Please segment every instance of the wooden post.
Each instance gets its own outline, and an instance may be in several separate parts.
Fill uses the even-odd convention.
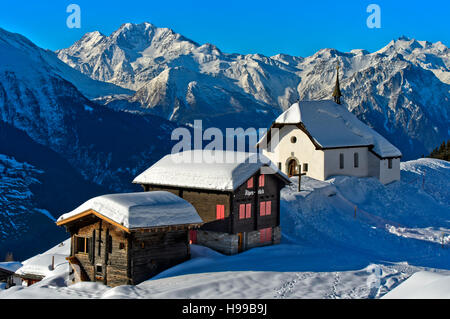
[[[53,254],[52,259],[51,269],[53,272],[54,268],[54,256]]]
[[[298,168],[297,172],[296,172],[291,176],[297,176],[299,177],[298,182],[298,192],[302,191],[301,190],[301,177],[302,175],[306,175],[306,173],[301,173],[301,164],[298,164]]]
[[[357,206],[355,206],[354,209],[354,217],[356,220],[357,210]]]
[[[424,171],[422,178],[422,190],[424,190],[425,176],[426,172]]]

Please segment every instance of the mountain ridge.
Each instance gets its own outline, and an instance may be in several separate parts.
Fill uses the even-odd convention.
[[[391,41],[384,47],[372,53],[362,49],[355,49],[350,52],[341,52],[332,48],[325,48],[308,57],[301,57],[279,54],[269,57],[259,54],[224,53],[212,44],[198,44],[167,28],[159,28],[149,23],[137,24],[124,24],[109,36],[103,36],[101,45],[80,40],[70,47],[56,52],[61,60],[94,79],[105,81],[137,91],[134,95],[124,99],[134,105],[138,102],[143,107],[164,118],[190,125],[194,119],[203,119],[209,126],[228,127],[243,126],[268,127],[272,119],[298,100],[329,99],[334,85],[336,73],[335,67],[338,62],[341,66],[341,85],[344,106],[402,150],[405,159],[416,158],[431,151],[433,147],[449,137],[448,122],[450,111],[450,50],[441,42],[420,41],[403,36]],[[235,119],[225,122],[221,117],[215,118],[215,112],[240,115],[247,118],[247,123]],[[129,49],[139,44],[139,50]],[[127,108],[122,97],[121,106]],[[104,104],[113,102],[114,97]]]

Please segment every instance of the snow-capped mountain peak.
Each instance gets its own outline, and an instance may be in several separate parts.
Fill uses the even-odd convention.
[[[94,79],[108,82],[137,91],[130,101],[141,105],[168,119],[188,123],[197,118],[234,127],[242,122],[224,123],[222,114],[241,114],[245,111],[254,114],[261,114],[255,110],[262,109],[268,114],[279,114],[298,99],[329,99],[335,82],[337,62],[341,65],[340,77],[344,103],[348,109],[395,144],[409,158],[425,154],[448,137],[449,92],[450,76],[450,52],[444,44],[421,41],[403,36],[392,41],[383,48],[372,53],[360,48],[345,53],[332,48],[325,48],[308,57],[297,57],[283,54],[267,57],[261,54],[226,54],[211,44],[200,45],[167,28],[159,28],[149,23],[135,24],[128,23],[97,43],[90,37],[58,52],[58,57],[73,67]],[[272,119],[268,116],[261,118],[257,116],[251,116],[246,126],[268,126]]]

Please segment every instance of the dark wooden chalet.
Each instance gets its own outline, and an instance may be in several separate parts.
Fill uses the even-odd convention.
[[[91,199],[73,211],[61,216],[57,222],[58,226],[64,225],[71,236],[71,252],[68,260],[71,267],[72,281],[98,281],[111,286],[127,284],[137,284],[164,270],[190,258],[190,250],[188,232],[202,225],[202,221],[193,206],[186,201],[168,192],[160,192],[144,193],[136,193],[105,195]]]
[[[168,155],[163,158],[136,178],[133,183],[141,184],[145,191],[158,191],[162,190],[171,192],[191,203],[205,223],[199,230],[189,232],[191,242],[206,246],[226,254],[234,254],[254,247],[279,243],[281,234],[280,229],[280,190],[291,181],[269,161],[260,154],[214,151],[205,151],[197,150]]]
[[[14,271],[12,271],[8,269],[1,267],[1,264],[0,267],[0,282],[7,282],[8,279],[13,275],[14,275]]]

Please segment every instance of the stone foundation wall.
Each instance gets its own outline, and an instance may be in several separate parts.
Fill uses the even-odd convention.
[[[281,227],[279,226],[277,226],[272,229],[272,236],[273,244],[280,244],[281,242]]]
[[[227,255],[232,255],[238,253],[238,234],[231,234],[218,232],[198,230],[197,233],[197,244],[205,246]]]
[[[205,246],[227,255],[233,255],[238,253],[239,238],[237,234],[231,234],[218,232],[198,230],[197,233],[197,244]],[[263,243],[260,242],[260,231],[255,231],[243,233],[243,243],[242,247],[244,251],[253,248],[281,243],[281,230],[280,225],[276,227],[272,228],[272,241]]]
[[[281,230],[280,226],[277,226],[272,228],[272,241],[270,242],[261,243],[260,240],[260,231],[254,231],[245,233],[244,247],[244,251],[252,248],[271,245],[275,244],[279,244],[281,241]]]

